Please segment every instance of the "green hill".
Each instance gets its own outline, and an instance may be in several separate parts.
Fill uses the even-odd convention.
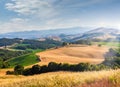
[[[19,64],[20,65],[26,66],[29,65],[34,64],[40,61],[36,55],[34,55],[38,52],[43,51],[41,50],[36,50],[31,53],[24,55],[23,55],[19,57],[13,58],[7,61],[8,64],[9,62],[10,66],[10,67],[14,67],[14,66]]]

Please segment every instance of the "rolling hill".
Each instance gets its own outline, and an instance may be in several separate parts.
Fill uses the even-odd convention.
[[[98,63],[97,64],[102,62],[104,59],[104,54],[108,51],[108,47],[103,47],[91,46],[75,45],[71,45],[71,46],[59,48],[57,49],[53,49],[47,50],[43,52],[38,53],[35,55],[38,55],[40,57],[41,61],[39,64],[47,64],[52,61],[54,62],[69,63],[73,63],[71,64],[83,62],[96,63],[94,64]]]
[[[86,32],[81,35],[81,34],[77,37],[73,38],[72,41],[74,41],[82,39],[96,39],[105,40],[109,40],[110,41],[115,40],[119,37],[120,31],[120,30],[111,28],[106,28],[102,27],[100,28],[94,29]]]
[[[71,42],[76,41],[82,39],[96,39],[107,40],[111,41],[114,40],[118,40],[120,36],[120,30],[112,28],[106,28],[102,27],[94,29],[81,27],[76,27],[74,28],[70,28],[58,29],[48,30],[32,31],[31,31],[15,32],[3,34],[0,34],[0,38],[17,38],[30,39],[34,39],[38,38],[39,40],[39,37],[41,41],[41,39],[43,40],[47,38],[49,38],[54,40],[69,41],[69,42],[73,41]]]

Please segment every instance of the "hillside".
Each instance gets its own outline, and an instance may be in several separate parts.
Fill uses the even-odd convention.
[[[0,38],[17,38],[30,39],[34,39],[45,40],[47,38],[60,41],[67,41],[71,42],[72,41],[76,41],[82,39],[97,39],[106,40],[110,40],[108,41],[119,39],[120,30],[111,28],[106,28],[102,27],[94,29],[81,27],[74,27],[76,28],[71,28],[59,29],[45,30],[35,31],[31,31],[15,32],[3,34],[0,34]]]
[[[119,37],[120,31],[120,30],[111,28],[107,28],[101,27],[99,28],[98,28],[88,31],[77,37],[73,38],[73,42],[74,41],[82,39],[95,39],[108,40],[110,41],[115,40]]]
[[[94,64],[99,63],[101,63],[104,59],[104,54],[108,51],[108,47],[103,47],[91,46],[75,45],[71,45],[71,46],[59,48],[57,49],[53,49],[47,50],[43,52],[42,52],[35,54],[39,56],[41,60],[40,64],[45,64],[43,63],[47,64],[47,63],[52,61],[55,62],[70,63],[78,63],[83,62],[96,63]]]
[[[22,76],[4,76],[0,77],[0,87],[119,87],[120,85],[120,78],[119,73],[120,75],[120,70],[110,70],[106,71],[100,71],[84,72],[55,72],[47,73],[39,75],[29,76],[28,77]]]

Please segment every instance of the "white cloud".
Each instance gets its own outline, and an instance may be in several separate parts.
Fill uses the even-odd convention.
[[[14,18],[10,20],[12,23],[23,23],[28,21],[28,19],[16,18]]]
[[[107,1],[105,0],[84,0],[86,1],[80,0],[70,0],[72,1],[68,0],[10,0],[13,2],[7,3],[6,2],[6,7],[7,9],[15,12],[19,14],[25,15],[29,16],[27,15],[37,16],[41,18],[48,18],[53,17],[58,14],[62,14],[64,13],[60,12],[62,8],[62,11],[65,11],[66,7],[68,11],[70,7],[74,8],[75,7],[83,7],[95,4],[96,3],[102,2],[103,1]]]
[[[6,7],[7,9],[15,12],[19,14],[26,15],[38,16],[42,18],[43,17],[48,17],[56,14],[56,11],[54,11],[54,6],[53,8],[52,4],[48,3],[48,1],[44,0],[12,0],[12,3],[6,3]]]
[[[29,24],[29,20],[27,19],[15,18],[13,19],[12,19],[6,23],[1,24],[0,27],[1,32],[0,33],[12,32],[23,31],[39,30],[48,29],[55,29],[64,28],[79,27],[91,27],[95,28],[100,27],[107,27],[116,28],[120,29],[120,24],[119,26],[120,22],[119,21],[113,22],[114,21],[109,22],[104,20],[105,21],[96,21],[96,23],[93,21],[87,21],[87,24],[86,21],[80,20],[79,18],[75,19],[77,18],[74,19],[66,20],[59,18],[60,19],[55,19],[47,21],[44,25],[41,25]]]

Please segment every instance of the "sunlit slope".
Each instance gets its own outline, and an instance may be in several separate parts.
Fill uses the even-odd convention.
[[[40,63],[43,64],[41,63],[46,63],[47,65],[47,63],[52,61],[55,62],[70,63],[78,63],[83,62],[96,63],[94,64],[99,63],[101,63],[104,59],[104,55],[108,50],[108,48],[106,47],[90,46],[72,45],[73,46],[69,46],[56,49],[47,50],[43,52],[38,53],[35,55],[38,55],[40,57],[41,61]]]

